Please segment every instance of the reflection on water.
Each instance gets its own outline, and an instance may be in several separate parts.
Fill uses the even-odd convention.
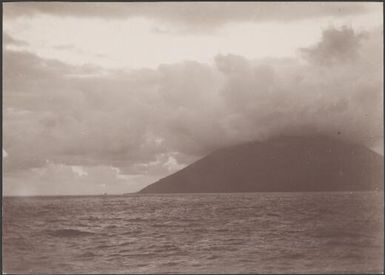
[[[366,192],[339,193],[264,193],[147,195],[88,197],[4,198],[3,203],[3,263],[5,273],[162,273],[168,272],[179,273],[325,273],[341,272],[358,273],[377,273],[383,270],[383,194]]]

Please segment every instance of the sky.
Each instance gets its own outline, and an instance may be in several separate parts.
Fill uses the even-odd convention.
[[[223,147],[253,140],[264,140],[276,135],[293,134],[297,135],[320,134],[334,136],[363,145],[382,154],[383,150],[383,28],[382,3],[346,2],[299,2],[295,3],[273,2],[164,2],[130,3],[17,2],[3,4],[3,194],[8,195],[61,195],[118,194],[135,192],[163,177],[173,173],[213,151]]]

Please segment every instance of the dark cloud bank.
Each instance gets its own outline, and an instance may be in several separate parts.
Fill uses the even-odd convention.
[[[46,165],[47,160],[65,164],[87,166],[104,165],[118,167],[123,174],[153,173],[163,176],[168,173],[165,165],[155,165],[167,161],[170,155],[182,164],[187,164],[218,148],[252,140],[262,140],[280,134],[298,134],[302,135],[320,133],[372,146],[382,142],[383,101],[382,30],[371,33],[359,33],[349,28],[333,29],[324,30],[322,41],[308,48],[299,49],[300,58],[296,60],[250,60],[234,55],[217,55],[213,65],[188,61],[176,64],[161,65],[156,69],[145,69],[125,72],[121,71],[106,71],[90,66],[74,67],[52,60],[43,59],[29,53],[6,50],[4,54],[4,147],[8,154],[5,164],[5,173],[9,174]]]

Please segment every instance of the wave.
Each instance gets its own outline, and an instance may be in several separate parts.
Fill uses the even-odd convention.
[[[142,233],[142,230],[140,229],[133,229],[133,230],[121,233],[121,235],[130,235]]]
[[[97,249],[104,249],[108,248],[115,247],[114,245],[108,245],[102,244],[104,245],[99,245],[94,248]]]
[[[46,233],[48,234],[55,237],[77,237],[93,235],[96,233],[91,232],[78,230],[74,229],[60,229],[56,230],[50,230]]]
[[[147,222],[148,220],[144,218],[128,218],[130,219],[126,219],[125,221],[132,222]]]
[[[86,258],[98,256],[92,252],[88,251],[80,255],[80,257],[85,257]]]

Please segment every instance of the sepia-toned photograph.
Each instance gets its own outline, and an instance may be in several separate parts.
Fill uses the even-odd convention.
[[[384,73],[383,2],[188,2],[85,2],[15,1],[3,3],[2,56],[2,274],[384,274]]]

